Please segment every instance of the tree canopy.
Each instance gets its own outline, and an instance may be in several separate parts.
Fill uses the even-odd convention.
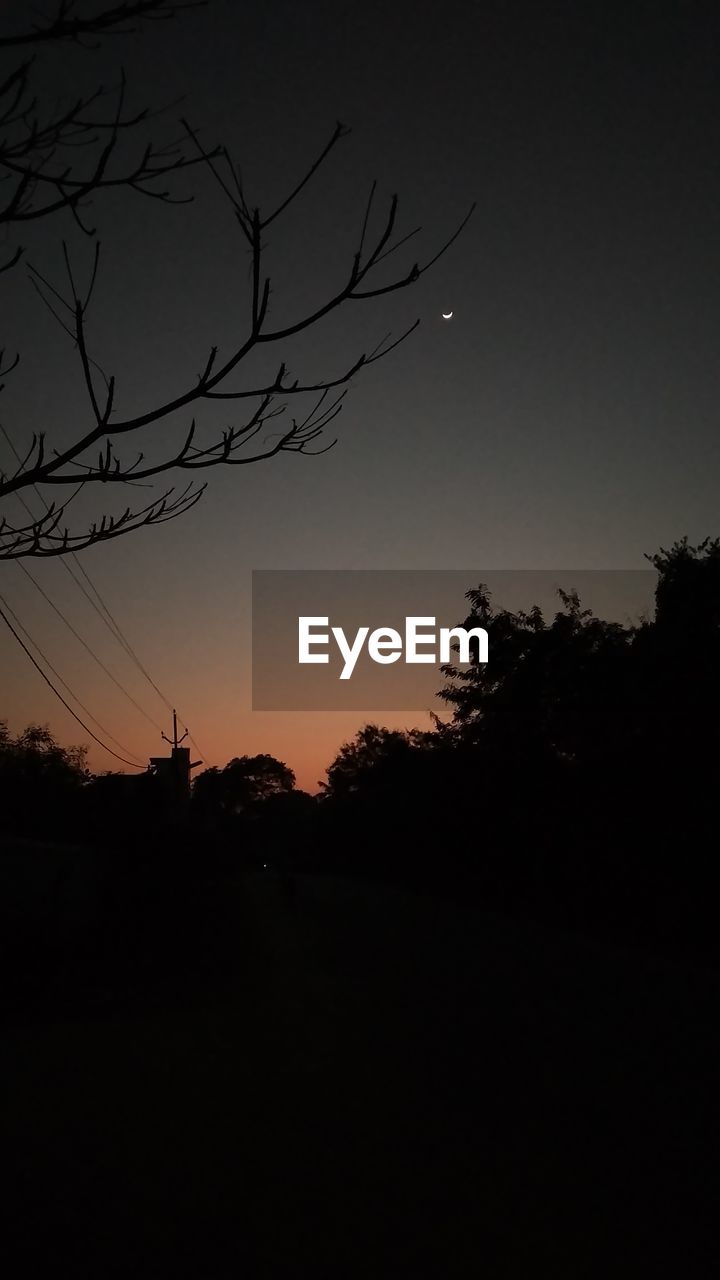
[[[215,767],[204,770],[195,780],[193,786],[193,796],[196,808],[228,816],[235,816],[250,812],[272,797],[293,791],[295,784],[295,774],[287,765],[268,754],[236,757],[222,768]]]

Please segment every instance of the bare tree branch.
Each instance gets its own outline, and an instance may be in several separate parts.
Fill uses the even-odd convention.
[[[167,20],[188,9],[204,7],[206,0],[131,0],[108,6],[93,13],[84,12],[78,13],[76,0],[60,0],[52,16],[32,25],[30,29],[14,35],[0,35],[0,49],[62,41],[81,42],[94,35],[133,34],[142,22]]]
[[[100,88],[45,110],[38,90],[39,68],[34,55],[13,67],[0,84],[0,224],[13,227],[68,210],[87,236],[95,233],[81,213],[91,197],[105,190],[120,187],[146,197],[174,203],[189,200],[171,192],[163,182],[178,172],[207,162],[221,150],[208,152],[195,137],[193,155],[187,155],[179,142],[161,147],[144,142],[134,158],[120,157],[119,140],[144,126],[152,114],[147,108],[129,114],[125,108],[126,84],[123,72],[115,89]],[[122,3],[80,13],[74,0],[61,0],[53,15],[20,36],[0,36],[0,52],[19,45],[69,41],[77,43],[91,35],[104,36],[135,31],[143,21],[170,18],[187,9],[200,7],[205,0],[159,0]],[[17,264],[24,249],[17,245],[0,268],[1,272]]]
[[[99,522],[93,522],[85,533],[72,535],[66,527],[58,528],[71,499],[58,508],[49,507],[44,515],[26,525],[16,525],[6,519],[0,519],[0,560],[20,559],[28,556],[44,558],[69,554],[142,528],[162,524],[187,512],[202,497],[205,485],[195,489],[189,486],[178,495],[169,490],[142,508],[134,510],[128,507],[117,517],[103,516]],[[85,484],[82,480],[79,489]]]
[[[396,336],[390,333],[338,371],[322,376],[292,377],[281,351],[276,376],[269,382],[240,379],[240,368],[251,353],[273,343],[279,348],[342,308],[408,288],[435,264],[460,235],[474,208],[432,256],[410,262],[389,277],[377,269],[421,232],[420,226],[397,236],[398,198],[394,195],[374,232],[377,183],[372,184],[360,231],[343,277],[325,301],[270,327],[268,320],[271,280],[265,266],[265,236],[269,226],[277,226],[349,131],[338,122],[317,156],[274,208],[266,213],[248,201],[239,170],[225,147],[204,148],[191,124],[182,120],[190,155],[177,146],[157,150],[147,144],[133,163],[115,164],[120,133],[137,128],[149,113],[126,114],[124,75],[115,94],[114,109],[103,119],[104,90],[78,99],[39,123],[31,82],[34,63],[30,59],[12,70],[0,87],[0,223],[19,224],[69,210],[85,235],[95,235],[81,213],[91,196],[112,186],[169,201],[175,198],[156,181],[194,164],[215,182],[230,208],[241,254],[251,256],[247,319],[227,344],[215,344],[197,360],[198,373],[185,379],[170,397],[123,417],[118,379],[105,371],[93,353],[88,313],[100,277],[101,245],[97,239],[88,272],[79,271],[66,241],[61,242],[65,279],[54,280],[30,263],[29,280],[77,351],[80,379],[87,401],[87,417],[73,441],[57,449],[46,444],[46,432],[36,433],[12,475],[0,474],[0,499],[22,498],[26,488],[35,487],[46,506],[46,515],[22,524],[0,517],[0,559],[61,555],[178,517],[196,504],[205,488],[167,489],[141,507],[128,507],[117,516],[104,515],[80,533],[67,529],[65,515],[78,493],[102,485],[150,486],[170,472],[204,470],[218,465],[247,466],[288,452],[316,456],[335,444],[320,439],[340,412],[348,386],[358,374],[395,350],[418,326],[417,320]],[[33,29],[23,42],[72,41],[132,29],[125,24],[168,17],[195,4],[140,1],[111,5],[90,14],[72,0],[60,0],[53,17]],[[166,419],[182,434],[176,444],[147,462],[142,442],[125,457],[122,440]],[[238,420],[208,435],[196,417],[205,402],[249,402]],[[311,402],[277,430],[269,428],[303,397]],[[79,172],[74,150],[93,157],[84,173]],[[0,270],[16,265],[24,251],[19,246]],[[71,494],[56,503],[44,497],[58,488]],[[19,37],[0,38],[0,49],[22,42]],[[15,368],[17,357],[4,368],[0,353],[0,377]]]

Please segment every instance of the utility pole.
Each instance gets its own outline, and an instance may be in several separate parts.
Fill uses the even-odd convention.
[[[187,728],[180,739],[178,739],[178,731],[176,710],[173,708],[173,739],[168,738],[164,733],[161,733],[161,737],[170,744],[175,751],[189,734]]]
[[[201,761],[190,762],[190,749],[181,745],[188,736],[187,727],[182,735],[178,737],[177,713],[173,708],[173,735],[171,739],[161,732],[161,736],[171,747],[170,757],[155,757],[150,759],[150,766],[163,788],[168,811],[176,816],[186,810],[190,799],[190,770],[200,765]]]

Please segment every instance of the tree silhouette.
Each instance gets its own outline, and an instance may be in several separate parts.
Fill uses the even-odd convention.
[[[720,539],[707,539],[694,546],[685,538],[647,558],[658,571],[655,620],[641,628],[636,641],[638,680],[647,710],[647,732],[646,755],[655,762],[674,760],[676,772],[682,767],[700,774],[715,768],[718,754],[717,722],[720,711]]]
[[[350,742],[343,744],[327,770],[327,782],[320,783],[325,797],[339,799],[357,795],[366,796],[371,791],[377,791],[386,779],[395,787],[399,779],[399,769],[406,763],[411,752],[420,746],[426,736],[416,730],[407,731],[393,730],[374,724],[367,724],[358,731]]]
[[[90,776],[86,763],[87,748],[83,746],[62,747],[57,743],[48,727],[32,724],[14,736],[9,733],[6,721],[0,721],[0,829],[18,834],[55,831],[71,816],[73,803]]]
[[[318,155],[275,207],[264,211],[252,201],[226,145],[206,149],[190,122],[182,120],[183,146],[168,147],[146,142],[129,162],[119,141],[135,134],[150,117],[147,109],[130,116],[124,111],[125,81],[122,74],[113,99],[102,90],[58,108],[45,103],[40,67],[31,59],[17,62],[18,50],[74,42],[82,45],[134,27],[144,20],[167,18],[193,5],[160,1],[106,5],[92,16],[80,14],[72,0],[61,0],[52,17],[23,33],[0,36],[0,55],[10,59],[0,88],[0,177],[10,194],[0,212],[0,221],[13,231],[30,221],[70,212],[78,230],[96,241],[87,268],[79,267],[66,241],[62,243],[60,278],[53,279],[29,264],[32,283],[76,348],[88,415],[71,442],[54,447],[51,432],[38,434],[15,450],[17,465],[12,474],[0,474],[0,503],[14,495],[23,502],[29,519],[19,521],[0,509],[0,559],[62,555],[176,517],[189,509],[204,493],[194,474],[218,465],[245,466],[286,452],[312,454],[333,447],[317,441],[339,411],[350,379],[394,350],[417,325],[413,324],[397,337],[390,334],[342,368],[325,375],[291,376],[283,354],[287,341],[352,302],[372,300],[413,285],[455,240],[472,211],[438,251],[388,276],[381,264],[421,229],[396,236],[398,201],[395,195],[377,225],[374,216],[376,183],[371,188],[345,275],[321,304],[270,323],[271,280],[265,269],[266,232],[286,213],[348,131],[339,122]],[[113,374],[104,370],[89,334],[88,309],[98,283],[101,243],[89,222],[91,198],[109,189],[171,201],[177,197],[157,183],[193,166],[216,184],[231,212],[239,257],[249,254],[251,264],[246,320],[209,350],[198,351],[196,370],[181,379],[172,395],[147,404],[138,412],[122,413],[122,390]],[[87,528],[72,530],[67,513],[81,491],[156,484],[162,488],[150,501],[103,514]],[[147,461],[142,445],[129,456],[122,449],[153,424],[170,419],[178,434],[157,460]],[[239,419],[218,434],[205,435],[196,410],[218,401],[233,403]],[[275,376],[243,382],[239,375],[247,357],[270,347],[279,352]],[[161,487],[169,472],[191,473],[186,488]],[[44,513],[36,517],[26,503],[32,489],[42,498]],[[24,254],[21,242],[9,254],[3,269],[15,267]],[[0,358],[0,376],[14,369],[18,357]],[[289,413],[271,436],[266,428]]]
[[[647,557],[659,574],[656,592],[656,624],[664,630],[674,629],[692,637],[695,642],[703,635],[706,639],[717,638],[720,628],[720,539],[707,538],[694,546],[685,537],[673,544],[669,550],[663,549]]]
[[[287,765],[268,754],[235,758],[222,768],[214,767],[204,770],[195,780],[193,786],[193,800],[196,809],[208,815],[213,813],[228,816],[235,816],[249,812],[274,797],[291,792],[295,785],[295,774]]]
[[[121,72],[116,90],[98,88],[88,94],[68,98],[62,106],[53,101],[43,86],[38,56],[46,46],[74,44],[95,49],[101,36],[134,33],[143,22],[169,19],[184,9],[198,7],[198,0],[136,0],[106,6],[92,14],[78,12],[75,0],[60,0],[53,13],[16,32],[0,33],[0,54],[7,69],[0,83],[0,176],[5,194],[0,210],[0,223],[14,240],[0,267],[0,272],[12,269],[23,256],[22,229],[31,223],[69,210],[80,229],[92,235],[82,216],[94,194],[118,187],[155,199],[171,200],[170,193],[156,185],[172,173],[198,163],[198,156],[186,155],[177,147],[160,146],[144,140],[134,160],[128,161],[120,145],[123,135],[135,135],[148,118],[148,109],[131,114],[125,112],[125,78]]]
[[[453,707],[452,727],[462,741],[483,744],[496,756],[501,752],[518,761],[543,756],[569,761],[575,760],[592,744],[593,751],[611,724],[613,733],[620,700],[625,705],[626,690],[623,666],[634,634],[633,629],[599,619],[582,607],[576,591],[558,591],[562,607],[548,625],[538,607],[515,613],[504,609],[494,610],[488,593],[483,586],[466,593],[472,609],[464,627],[484,626],[492,638],[492,661],[487,664],[473,662],[466,670],[449,663],[441,669],[448,682],[438,695]]]

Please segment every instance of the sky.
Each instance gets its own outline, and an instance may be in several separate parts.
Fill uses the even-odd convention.
[[[312,791],[341,743],[368,719],[402,727],[424,722],[424,713],[251,712],[250,587],[252,569],[469,569],[468,589],[490,569],[643,569],[646,555],[686,534],[694,541],[718,533],[718,226],[720,123],[716,88],[720,19],[708,4],[478,3],[214,2],[207,7],[92,50],[47,50],[38,61],[38,81],[50,98],[127,71],[130,106],[170,106],[148,126],[155,137],[176,138],[184,114],[208,145],[222,141],[239,164],[250,201],[270,208],[295,184],[340,119],[352,129],[268,239],[273,323],[287,323],[334,288],[352,258],[371,182],[378,181],[378,210],[397,191],[400,234],[423,225],[397,266],[433,254],[477,201],[476,212],[457,243],[416,286],[388,298],[349,304],[281,353],[303,378],[335,374],[385,335],[422,321],[408,341],[356,379],[329,436],[337,446],[316,459],[287,455],[246,468],[212,470],[205,498],[184,518],[92,549],[81,560],[148,671],[188,724],[207,764],[223,764],[234,755],[270,752],[287,762]],[[117,379],[119,404],[129,412],[154,403],[203,367],[211,344],[229,351],[248,314],[248,261],[228,207],[213,183],[193,174],[194,203],[172,206],[119,194],[97,201],[93,212],[103,252],[92,312],[91,351]],[[168,710],[100,622],[59,561],[25,565],[151,719],[141,714],[79,644],[16,564],[0,563],[0,592],[67,682],[122,746],[144,761],[159,751]],[[60,444],[88,420],[76,354],[19,270],[3,280],[3,343],[23,356],[0,397],[0,419],[19,448],[39,428]],[[0,635],[3,716],[15,730],[32,721],[48,723],[62,742],[88,741],[7,633]],[[59,282],[65,236],[80,270],[89,270],[92,248],[67,217],[28,229],[28,259]],[[149,451],[181,438],[189,422],[181,417],[153,428]],[[233,405],[199,409],[202,430],[232,422]],[[28,6],[10,2],[0,18],[12,30]],[[118,765],[94,743],[88,759],[97,770]]]

